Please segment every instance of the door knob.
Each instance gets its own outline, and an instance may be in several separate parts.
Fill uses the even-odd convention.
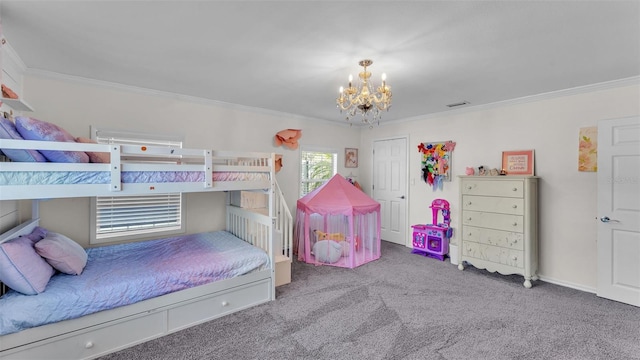
[[[610,217],[604,216],[606,217],[601,217],[600,220],[601,221],[605,223],[612,222],[618,222],[620,221],[613,219],[608,218]]]
[[[404,195],[397,198],[404,199],[405,199],[405,196]]]

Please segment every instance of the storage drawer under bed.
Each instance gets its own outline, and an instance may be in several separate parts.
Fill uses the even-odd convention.
[[[122,318],[109,321],[65,334],[56,336],[12,349],[0,352],[0,358],[4,360],[17,359],[90,359],[116,351],[201,323],[271,300],[270,279],[264,279],[185,301],[180,301],[171,305],[145,311]]]
[[[9,350],[5,353],[0,353],[0,359],[59,359],[63,360],[92,358],[122,349],[161,336],[166,333],[166,311],[161,311],[138,315],[89,328],[84,331],[78,331],[48,339],[13,350]],[[135,334],[135,338],[131,338],[130,334]]]
[[[270,301],[269,292],[270,280],[264,280],[257,282],[237,287],[231,290],[209,297],[197,299],[183,306],[179,306],[168,310],[168,331],[173,332],[200,323],[240,310],[262,303]]]

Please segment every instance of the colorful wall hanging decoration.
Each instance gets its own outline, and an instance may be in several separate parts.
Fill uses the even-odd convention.
[[[438,189],[442,190],[443,182],[451,180],[450,170],[451,162],[451,154],[455,147],[456,143],[451,141],[444,142],[422,143],[418,145],[418,151],[422,153],[421,165],[422,173],[422,177],[425,182],[432,187],[434,191]]]
[[[597,172],[597,127],[587,127],[579,129],[579,155],[578,170],[582,172]]]

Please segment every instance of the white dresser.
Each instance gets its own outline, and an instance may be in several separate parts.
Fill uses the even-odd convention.
[[[537,280],[538,255],[537,204],[537,188],[538,178],[531,176],[460,176],[461,228],[458,250],[459,254],[459,269],[463,270],[466,263],[482,269],[503,274],[519,274],[525,276],[524,287],[531,288],[531,280]]]

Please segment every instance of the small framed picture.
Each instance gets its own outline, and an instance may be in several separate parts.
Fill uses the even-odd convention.
[[[358,149],[354,148],[345,148],[345,167],[348,168],[357,168],[358,166]]]
[[[534,175],[534,150],[522,150],[518,151],[502,151],[502,170],[506,172],[506,175]]]

